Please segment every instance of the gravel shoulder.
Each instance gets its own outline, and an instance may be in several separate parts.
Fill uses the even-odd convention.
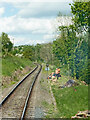
[[[52,118],[52,117],[56,112],[57,114],[56,102],[54,98],[50,83],[48,79],[47,78],[47,73],[45,73],[43,69],[42,67],[42,71],[41,71],[35,84],[35,87],[34,87],[32,95],[28,105],[28,109],[26,113],[26,118]]]

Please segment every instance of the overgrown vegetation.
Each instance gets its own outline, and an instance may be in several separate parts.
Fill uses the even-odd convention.
[[[65,73],[63,72],[66,72],[61,69],[61,74],[62,76],[55,82],[54,83],[51,79],[50,82],[52,89],[52,91],[56,101],[57,110],[56,112],[53,108],[53,105],[49,106],[48,104],[44,102],[43,104],[45,104],[49,111],[47,111],[47,112],[46,118],[70,118],[75,115],[78,111],[81,111],[88,110],[88,85],[84,85],[81,81],[77,80],[75,80],[79,85],[77,86],[69,87],[61,89],[60,86],[63,86],[68,80],[73,79],[71,76],[65,76]],[[50,74],[52,70],[53,72],[54,70],[54,66],[52,67],[53,66],[48,66],[50,67],[50,71],[47,73]],[[44,65],[44,70],[42,71],[45,71],[45,67]],[[46,70],[45,74],[47,72]]]
[[[14,71],[18,69],[22,69],[27,66],[31,66],[32,62],[28,59],[24,58],[21,58],[8,56],[4,59],[2,59],[2,75],[7,76],[11,76]]]
[[[73,116],[79,111],[89,110],[88,109],[88,86],[83,85],[79,80],[83,80],[89,83],[88,76],[89,75],[88,70],[88,40],[90,33],[90,29],[89,14],[90,10],[89,8],[90,2],[75,2],[75,0],[71,6],[71,10],[73,14],[73,22],[75,23],[69,26],[60,26],[59,29],[60,33],[61,31],[60,37],[58,37],[56,41],[53,42],[53,51],[58,62],[58,64],[60,60],[64,69],[62,69],[65,74],[65,68],[67,72],[68,70],[68,75],[76,79],[77,78],[80,85],[78,86],[67,88],[60,89],[60,85],[61,85],[65,84],[63,83],[65,80],[63,75],[62,78],[62,79],[56,83],[52,85],[52,89],[56,100],[58,111],[59,109],[59,113],[53,117],[57,116],[57,118],[71,118],[71,116]],[[69,80],[67,77],[67,81]],[[56,64],[57,66],[59,65],[57,64]],[[63,82],[62,80],[63,78]]]
[[[75,78],[86,81],[87,83],[89,82],[88,79],[88,39],[90,30],[89,19],[89,10],[90,12],[89,6],[90,2],[73,2],[73,4],[71,6],[71,10],[73,14],[73,20],[74,24],[67,26],[61,26],[59,27],[59,31],[61,32],[60,36],[53,42],[53,51],[58,62],[54,63],[58,66],[59,61],[61,61],[62,65],[65,64],[67,65],[67,70],[69,71],[69,75]]]
[[[57,114],[57,118],[61,118],[59,117],[66,118],[71,118],[71,116],[73,116],[79,111],[89,110],[88,109],[88,86],[83,85],[75,86],[77,87],[72,87],[68,88],[60,89],[58,85],[56,86],[57,85],[53,85],[52,88],[56,101],[58,110],[59,110],[59,113]]]

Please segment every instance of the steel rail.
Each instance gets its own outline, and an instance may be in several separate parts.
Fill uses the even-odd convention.
[[[5,102],[11,95],[22,82],[35,71],[38,67],[38,64],[34,69],[21,80],[10,92],[2,101],[0,104],[0,107],[2,107],[2,106]]]
[[[22,114],[20,119],[23,120],[25,116],[26,111],[28,103],[30,97],[34,86],[37,78],[40,72],[41,72],[42,66],[41,64],[40,67],[39,71],[36,75],[33,81],[31,86],[30,86],[29,90],[25,103]]]

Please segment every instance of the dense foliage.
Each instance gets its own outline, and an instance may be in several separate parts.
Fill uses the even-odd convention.
[[[89,5],[88,7],[89,2],[75,2],[71,5],[71,9],[74,16],[73,17],[74,24],[69,26],[61,26],[59,27],[60,35],[57,39],[57,40],[53,42],[53,52],[55,55],[59,63],[61,61],[62,64],[58,64],[62,66],[63,64],[68,66],[69,75],[73,77],[82,80],[86,80],[84,81],[89,82],[88,79],[88,43],[89,27]]]
[[[9,51],[10,52],[12,50],[13,46],[12,42],[11,42],[9,37],[7,36],[9,35],[3,32],[2,33],[1,37],[2,45],[2,51],[3,55],[7,55]]]
[[[82,0],[82,2],[76,2],[78,1],[73,2],[72,6],[70,3],[71,7],[71,11],[73,14],[74,15],[73,20],[76,27],[78,31],[79,32],[83,32],[84,30],[87,31],[89,27],[90,23],[89,24],[90,16],[90,0],[89,2],[85,2]]]

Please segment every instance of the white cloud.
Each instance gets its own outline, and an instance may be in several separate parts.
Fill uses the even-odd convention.
[[[36,39],[35,40],[31,38],[27,38],[27,40],[25,36],[21,36],[17,37],[18,36],[13,36],[9,35],[8,37],[9,37],[11,41],[14,45],[14,46],[21,45],[36,45],[37,43],[41,43],[39,44],[44,43],[47,41],[45,40],[46,41],[42,40],[38,39],[40,40]]]
[[[8,2],[9,6],[13,6],[16,10],[18,8],[17,18],[18,17],[24,17],[22,18],[26,17],[24,18],[35,17],[43,17],[47,18],[45,17],[57,16],[58,12],[61,11],[62,13],[62,11],[66,12],[65,11],[63,8],[67,9],[69,8],[69,10],[70,12],[70,7],[69,7],[68,6],[68,2],[69,4],[71,0],[54,0],[56,1],[52,0],[0,0],[0,3],[3,3],[3,5],[7,4]]]
[[[72,0],[30,0],[32,1],[28,0],[0,0],[0,2],[10,2],[14,3],[19,2],[64,2],[62,1],[68,2],[72,2]]]
[[[14,3],[16,3],[19,2],[17,3],[21,2],[19,3],[26,2],[72,2],[74,0],[0,0],[0,2],[4,2],[9,3],[9,2]],[[77,3],[78,1],[81,2],[89,2],[90,0],[76,0]]]
[[[1,1],[4,2],[9,3],[9,2],[13,4],[15,8],[16,7],[19,7],[19,11],[16,15],[8,17],[1,17],[0,20],[0,33],[4,32],[8,34],[12,42],[13,42],[14,39],[14,45],[29,44],[44,43],[50,41],[52,41],[54,37],[53,33],[55,32],[55,29],[57,29],[59,25],[66,25],[71,23],[71,18],[64,17],[60,18],[53,19],[56,17],[52,18],[51,17],[50,15],[49,19],[47,16],[46,18],[45,14],[49,16],[51,13],[53,16],[54,12],[55,11],[59,11],[59,8],[58,10],[59,4],[57,8],[57,3],[52,3],[53,2],[50,0],[36,0],[38,1],[34,0],[29,1],[27,0],[15,0],[15,2],[11,0],[0,0],[1,3]],[[0,9],[1,16],[4,12],[4,8],[0,8]],[[45,3],[44,5],[44,2],[51,2],[51,3]],[[56,2],[60,2],[59,0],[55,1]],[[41,18],[42,14],[44,17]],[[63,2],[67,0],[60,1]],[[28,4],[26,3],[27,1],[28,3]],[[22,3],[19,3],[20,2]],[[40,3],[37,3],[38,2]]]
[[[9,35],[8,38],[9,36],[10,40],[15,46],[18,45],[23,44],[21,45],[26,44],[26,42],[27,42],[25,37],[19,36],[20,37],[16,36]]]
[[[53,40],[55,36],[56,35],[51,34],[47,34],[43,36],[43,39],[46,40]]]
[[[55,19],[48,19],[32,18],[27,19],[25,18],[18,18],[15,16],[11,16],[13,17],[9,17],[1,18],[0,21],[0,26],[1,30],[0,28],[0,33],[3,32],[10,33],[14,32],[17,33],[31,33],[29,32],[36,33],[53,33],[55,28],[57,28],[59,24],[60,25],[69,25],[73,22],[71,22],[71,17],[62,17]]]
[[[11,16],[13,17],[9,17],[1,18],[0,21],[0,33],[4,32],[9,34],[10,35],[12,36],[10,37],[12,42],[13,42],[13,37],[14,39],[14,43],[15,45],[26,44],[30,44],[43,43],[47,42],[51,40],[52,41],[54,37],[53,33],[55,32],[55,29],[57,29],[59,25],[66,25],[71,24],[71,18],[69,17],[62,17],[54,19],[48,19],[32,18],[27,19],[25,18],[18,18],[15,16]],[[43,38],[37,38],[37,35],[41,36]],[[33,36],[30,36],[31,35]]]
[[[35,40],[29,39],[26,43],[27,46],[28,44],[31,45],[36,45],[37,43],[41,44],[47,42],[43,40],[38,39],[40,40],[35,39],[37,40]]]
[[[0,10],[0,16],[2,16],[3,15],[5,11],[4,7],[1,7]]]
[[[22,2],[22,5],[18,4],[14,6],[21,8],[17,15],[19,17],[27,18],[31,17],[35,17],[36,19],[36,17],[40,18],[41,17],[45,17],[43,18],[50,17],[48,18],[55,16],[53,17],[57,16],[58,12],[59,14],[59,11],[64,14],[66,14],[70,13],[70,8],[69,3],[65,2],[60,3],[56,2],[55,3],[51,2],[47,3],[48,2],[44,3],[46,2],[38,2],[40,3],[34,2],[36,3],[32,2],[27,4],[25,2],[25,6]]]
[[[23,18],[18,18],[15,16],[11,17],[7,17],[3,18],[0,19],[0,26],[1,30],[0,28],[0,34],[2,32],[11,33],[15,32],[16,33],[30,33],[28,32],[37,33],[47,33],[52,31],[51,26],[51,21],[53,20],[49,19],[44,19],[36,18],[38,19],[32,18],[27,19]]]

